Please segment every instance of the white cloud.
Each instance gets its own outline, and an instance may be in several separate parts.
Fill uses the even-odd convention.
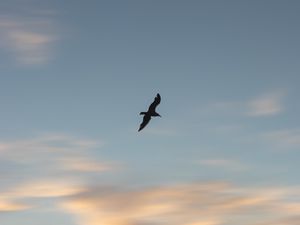
[[[276,115],[284,111],[284,106],[283,102],[285,95],[286,95],[284,91],[273,91],[271,92],[267,92],[256,97],[249,99],[245,101],[240,101],[218,102],[213,104],[207,107],[206,112],[210,113],[214,112],[226,114],[241,115],[245,115],[250,117],[254,117],[271,116]]]
[[[140,132],[142,132],[148,134],[162,136],[178,136],[179,132],[175,129],[164,128],[162,127],[159,128],[147,127],[148,128]]]
[[[246,165],[245,165],[240,162],[236,160],[222,159],[216,158],[218,159],[203,159],[198,161],[198,164],[209,167],[220,169],[238,170],[242,170],[246,169]]]
[[[284,130],[280,130],[272,131],[264,133],[261,135],[263,139],[267,141],[272,143],[275,146],[280,147],[285,149],[287,148],[291,148],[300,147],[300,129],[286,129]]]
[[[247,114],[250,116],[267,116],[274,115],[278,114],[284,110],[283,104],[282,99],[283,101],[284,93],[282,92],[271,92],[273,93],[268,93],[251,100],[247,103],[246,104],[247,109],[248,107]]]
[[[24,64],[39,64],[47,62],[50,56],[50,46],[55,39],[54,36],[47,35],[42,33],[23,30],[13,30],[7,33],[9,40],[9,44],[12,49],[16,55],[19,61]]]
[[[30,65],[43,64],[47,62],[51,59],[53,47],[55,42],[59,39],[56,31],[55,33],[55,28],[52,16],[47,14],[46,13],[47,17],[41,14],[39,16],[13,15],[4,16],[0,17],[0,37],[1,35],[0,47],[15,58],[18,63],[25,65]]]

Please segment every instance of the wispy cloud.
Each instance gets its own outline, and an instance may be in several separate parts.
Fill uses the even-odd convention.
[[[119,166],[117,164],[104,162],[100,163],[95,160],[89,159],[90,158],[77,157],[73,157],[69,158],[67,157],[62,159],[61,160],[62,168],[66,169],[66,170],[82,172],[100,172],[114,169]]]
[[[2,197],[1,199],[0,197],[0,213],[7,212],[20,211],[25,210],[29,208],[30,208],[30,206],[25,204],[15,202],[10,200],[6,200],[6,199]]]
[[[278,92],[273,92],[265,94],[253,99],[246,103],[246,106],[248,109],[246,113],[250,116],[266,116],[275,115],[283,111],[284,110],[283,103],[284,92],[280,92],[276,91]]]
[[[27,65],[31,65],[42,64],[48,62],[51,58],[53,48],[55,43],[58,39],[58,35],[55,27],[53,14],[49,14],[47,10],[42,10],[36,9],[34,15],[31,13],[22,13],[18,14],[12,13],[7,13],[0,17],[0,37],[1,35],[0,47],[6,52],[14,57],[18,63]]]
[[[275,146],[286,149],[288,148],[288,149],[297,147],[298,149],[300,146],[300,129],[285,129],[283,130],[278,130],[266,132],[261,135],[262,138]]]
[[[3,194],[7,195],[5,196],[10,196],[13,198],[35,198],[58,197],[69,196],[76,193],[77,193],[81,190],[80,185],[79,183],[73,182],[75,181],[67,178],[62,179],[62,178],[53,179],[55,178],[46,179],[48,178],[44,178],[42,179],[38,179],[31,181],[25,182],[18,185]]]
[[[67,135],[56,134],[40,136],[29,139],[22,139],[6,141],[0,141],[0,155],[2,166],[0,169],[4,169],[6,174],[11,174],[0,182],[0,212],[17,211],[31,209],[35,204],[27,200],[33,198],[61,198],[65,196],[70,196],[82,191],[81,187],[85,182],[89,176],[94,176],[103,172],[115,170],[118,165],[118,163],[101,160],[96,156],[95,152],[104,145],[102,142],[84,138],[80,138]]]
[[[13,186],[6,190],[0,191],[1,196],[0,199],[0,212],[18,211],[29,210],[34,209],[36,203],[30,201],[29,199],[47,199],[51,198],[55,199],[73,195],[81,191],[80,185],[73,180],[67,179],[49,179],[46,178],[42,179],[38,179],[31,181],[26,182],[22,182]]]
[[[222,159],[217,158],[215,159],[203,159],[197,162],[199,164],[203,166],[205,166],[220,169],[239,170],[243,170],[247,168],[246,165],[245,165],[240,162],[236,160]]]
[[[14,162],[18,166],[22,166],[26,165],[27,168],[41,166],[46,172],[55,174],[58,171],[62,171],[69,172],[73,171],[82,172],[97,172],[107,170],[113,170],[117,164],[110,162],[103,162],[95,158],[94,153],[94,149],[98,149],[102,147],[103,143],[102,142],[86,139],[82,139],[66,135],[60,135],[56,134],[54,135],[50,135],[40,136],[36,138],[19,140],[7,141],[0,142],[0,155],[3,160]]]
[[[227,183],[195,183],[193,184],[188,184],[140,189],[127,189],[114,187],[106,188],[91,188],[84,191],[73,196],[62,203],[62,207],[76,217],[78,224],[86,225],[107,224],[115,225],[138,224],[165,224],[180,225],[184,224],[188,225],[199,224],[197,225],[211,224],[220,225],[229,223],[235,225],[248,224],[247,221],[252,225],[260,225],[263,221],[266,225],[270,222],[289,221],[299,214],[300,203],[296,203],[290,198],[300,194],[297,189],[273,188],[267,189],[246,188],[233,186]]]
[[[277,187],[255,188],[243,187],[224,182],[211,182],[187,183],[165,186],[132,188],[124,186],[107,186],[103,180],[93,180],[92,185],[79,177],[79,171],[89,174],[90,173],[102,171],[108,165],[108,169],[114,169],[109,162],[98,161],[93,154],[93,149],[97,149],[102,146],[101,142],[64,135],[47,135],[30,139],[0,142],[1,149],[0,153],[1,159],[15,162],[18,168],[27,179],[12,178],[10,185],[5,187],[0,182],[0,213],[27,210],[35,212],[46,207],[55,207],[55,209],[74,217],[75,222],[79,225],[96,225],[100,224],[121,225],[153,224],[158,225],[221,225],[229,223],[233,225],[248,224],[244,221],[251,221],[251,225],[280,224],[281,221],[292,221],[291,224],[296,224],[294,219],[300,213],[300,204],[297,200],[300,196],[299,187]],[[203,165],[216,167],[237,166],[236,161],[222,159],[209,159],[201,161]],[[34,173],[27,175],[26,168],[30,167]],[[51,206],[41,202],[51,200]]]
[[[210,113],[212,112],[223,113],[238,115],[242,115],[252,117],[272,116],[284,112],[284,97],[286,96],[286,92],[282,90],[277,91],[273,91],[264,93],[255,97],[249,99],[245,101],[240,101],[218,102],[213,104],[208,107],[206,111]]]
[[[159,127],[161,128],[154,128],[148,127],[147,129],[143,130],[143,133],[154,135],[163,136],[177,136],[179,135],[179,131],[175,129],[167,128]]]
[[[295,217],[288,218],[278,219],[280,220],[265,222],[257,224],[259,225],[298,225],[300,220],[300,216],[293,216]]]

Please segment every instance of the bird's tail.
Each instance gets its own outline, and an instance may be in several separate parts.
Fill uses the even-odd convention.
[[[140,115],[145,115],[147,113],[145,112],[140,112]]]

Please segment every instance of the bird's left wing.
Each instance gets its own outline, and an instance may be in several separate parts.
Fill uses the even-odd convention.
[[[148,124],[151,119],[151,116],[145,115],[144,115],[142,123],[141,123],[138,131],[140,131]]]

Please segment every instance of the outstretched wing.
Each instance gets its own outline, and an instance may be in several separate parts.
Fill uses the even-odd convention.
[[[148,124],[151,119],[151,116],[145,115],[144,115],[142,123],[141,123],[138,131],[140,131]]]
[[[161,100],[160,94],[158,93],[155,98],[153,102],[149,107],[148,111],[150,112],[154,112],[157,105],[159,105]]]

